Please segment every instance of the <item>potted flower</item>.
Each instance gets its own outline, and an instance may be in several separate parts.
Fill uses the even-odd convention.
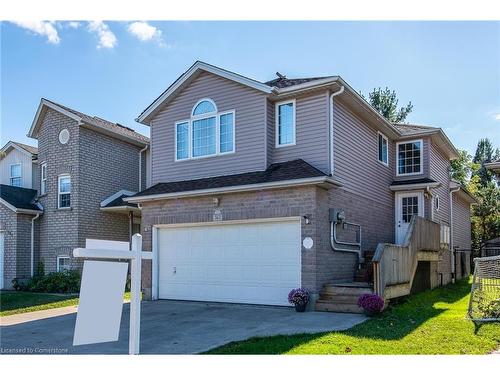
[[[362,308],[367,316],[373,316],[379,314],[384,308],[385,303],[383,298],[382,298],[376,294],[364,294],[359,297],[358,302],[358,306]]]
[[[306,308],[306,306],[309,301],[310,297],[309,298],[309,293],[306,289],[302,288],[295,288],[297,289],[293,289],[289,292],[288,299],[289,303],[294,305],[297,312],[304,312]]]

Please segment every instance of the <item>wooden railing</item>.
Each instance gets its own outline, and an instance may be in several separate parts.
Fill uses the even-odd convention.
[[[411,289],[419,258],[419,252],[433,252],[437,253],[440,249],[440,235],[441,229],[439,224],[417,216],[413,216],[409,226],[409,228],[402,245],[388,244],[379,244],[373,257],[374,279],[374,292],[385,299],[393,298],[409,294]]]

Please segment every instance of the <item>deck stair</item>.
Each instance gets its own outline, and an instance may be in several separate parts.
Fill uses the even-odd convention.
[[[349,313],[362,313],[362,309],[357,305],[358,299],[361,295],[373,293],[373,284],[368,282],[358,282],[339,283],[327,283],[320,292],[319,298],[316,302],[315,310],[318,311],[336,312]]]

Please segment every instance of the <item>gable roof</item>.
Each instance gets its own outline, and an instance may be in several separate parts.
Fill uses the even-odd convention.
[[[272,88],[265,84],[253,79],[241,75],[215,66],[201,61],[196,61],[193,65],[176,80],[139,115],[136,120],[137,121],[146,125],[152,116],[157,111],[159,106],[169,101],[170,98],[179,91],[200,74],[200,72],[205,71],[245,85],[265,93],[272,93]]]
[[[137,132],[132,129],[120,124],[111,122],[96,116],[91,116],[65,106],[44,98],[42,97],[34,119],[28,134],[29,137],[37,139],[38,135],[38,132],[46,110],[49,108],[54,110],[77,121],[79,125],[83,125],[91,129],[128,142],[141,146],[147,145],[149,142],[149,138]]]
[[[33,189],[30,189],[0,184],[0,203],[17,213],[24,213],[35,214],[43,212],[43,208],[38,203],[34,203],[37,196],[37,191]]]
[[[265,170],[229,175],[163,183],[159,183],[128,198],[124,198],[124,201],[131,202],[138,202],[151,199],[165,199],[173,197],[200,195],[212,194],[226,192],[256,190],[267,188],[278,188],[280,183],[296,181],[296,185],[304,185],[310,183],[324,183],[334,185],[341,185],[329,176],[301,159],[298,159],[290,161],[272,164]]]
[[[395,123],[394,126],[399,131],[401,135],[399,138],[401,140],[417,137],[426,136],[430,136],[433,141],[445,154],[450,160],[457,159],[459,156],[459,152],[444,132],[441,127],[434,127],[425,125],[413,124],[407,124]]]
[[[13,141],[9,141],[1,148],[0,152],[5,152],[5,153],[11,148],[17,149],[18,150],[29,154],[33,157],[36,157],[38,153],[38,148],[33,146],[27,145],[19,142]]]

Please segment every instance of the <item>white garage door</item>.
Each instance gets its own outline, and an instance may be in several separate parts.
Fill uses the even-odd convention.
[[[234,224],[225,224],[163,228],[158,230],[158,296],[162,299],[171,299],[281,305],[288,305],[287,296],[290,289],[301,286],[301,245],[300,220],[294,221],[250,222]]]

